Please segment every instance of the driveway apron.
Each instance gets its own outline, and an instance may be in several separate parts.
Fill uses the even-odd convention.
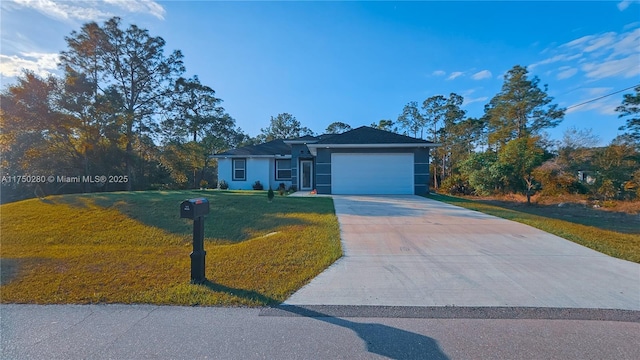
[[[529,226],[417,196],[381,196],[333,196],[340,227],[344,256],[288,299],[284,304],[299,305],[378,305],[401,306],[499,306],[589,308],[640,310],[640,264],[614,258]]]

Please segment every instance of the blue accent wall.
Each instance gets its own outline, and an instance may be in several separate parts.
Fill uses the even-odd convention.
[[[419,148],[414,150],[414,193],[417,195],[424,195],[429,193],[429,152],[430,148]]]
[[[294,144],[290,146],[292,147],[291,152],[292,159],[291,163],[292,169],[292,184],[299,190],[300,186],[298,177],[299,175],[299,165],[301,159],[308,159],[312,160],[313,158],[308,148],[305,144]],[[317,174],[314,168],[314,175]]]
[[[316,189],[319,194],[331,194],[331,153],[330,149],[317,149],[316,162]]]

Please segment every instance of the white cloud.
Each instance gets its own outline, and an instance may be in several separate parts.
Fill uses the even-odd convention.
[[[591,88],[586,88],[582,89],[585,90],[589,96],[599,96],[604,94],[613,90],[613,88],[611,87],[595,87]]]
[[[619,106],[619,101],[615,99],[603,99],[581,105],[579,105],[591,99],[585,99],[574,104],[568,107],[565,114],[587,111],[596,111],[603,115],[616,115],[615,107]]]
[[[627,9],[632,2],[633,1],[627,0],[623,0],[617,4],[617,8],[621,11],[623,11]]]
[[[569,61],[577,59],[581,57],[583,55],[579,54],[570,55],[564,54],[559,54],[561,55],[556,55],[552,57],[530,65],[528,67],[529,70],[532,70],[538,66],[550,64],[562,61]]]
[[[433,76],[443,76],[447,73],[445,71],[441,70],[437,70],[432,73]]]
[[[580,46],[584,43],[595,37],[592,35],[587,35],[589,36],[584,36],[580,38],[576,39],[565,44],[562,46],[573,47]]]
[[[25,7],[34,9],[47,16],[59,20],[76,20],[87,21],[107,18],[114,15],[96,8],[97,2],[93,1],[69,1],[39,0],[16,0],[17,3]]]
[[[474,93],[477,89],[475,88],[471,89],[468,89],[461,92],[460,95],[464,96],[468,96]],[[478,88],[478,89],[482,89],[483,88]]]
[[[2,41],[0,53],[6,54],[18,54],[24,52],[30,52],[34,51],[45,52],[42,48],[26,35],[22,33],[17,31],[13,32],[10,30],[5,33],[7,34],[2,34]],[[43,36],[41,39],[45,37]]]
[[[616,42],[612,47],[614,55],[639,54],[640,54],[640,28],[621,35]]]
[[[22,70],[25,69],[30,70],[41,76],[46,76],[53,73],[57,69],[57,65],[59,58],[57,53],[33,53],[21,53],[20,56],[15,55],[9,56],[0,54],[0,74],[7,77],[15,77],[21,74]]]
[[[159,19],[164,19],[164,16],[166,13],[165,9],[161,5],[154,1],[150,0],[103,0],[107,3],[112,4],[120,8],[128,11],[134,13],[147,13]]]
[[[102,1],[90,0],[14,0],[17,5],[33,9],[51,18],[63,21],[70,21],[74,20],[87,21],[94,21],[106,19],[122,13],[122,10],[131,13],[146,13],[160,19],[164,19],[165,10],[163,6],[152,0],[106,0]]]
[[[637,65],[640,63],[640,54],[636,55],[631,55],[625,58],[612,60],[607,60],[600,62],[592,62],[583,64],[581,68],[589,78],[598,79],[606,78],[616,76],[621,76],[628,78],[640,75],[640,66]]]
[[[609,32],[596,35],[590,35],[567,43],[560,46],[559,49],[569,49],[578,52],[575,56],[581,53],[590,53],[600,49],[610,53],[613,55],[621,55],[640,51],[640,27],[618,34],[614,32]],[[561,54],[560,57],[568,55],[566,54]],[[586,56],[587,54],[582,54]]]
[[[590,44],[582,49],[583,52],[592,52],[596,50],[600,49],[614,42],[616,37],[616,33],[610,32],[601,35],[588,43]]]
[[[529,65],[529,69],[547,66],[539,71],[543,73],[555,67],[553,73],[557,73],[557,79],[567,79],[580,73],[590,79],[599,79],[617,77],[631,78],[640,74],[640,28],[625,28],[629,29],[619,33],[611,32],[587,35],[560,45],[547,51],[547,58]]]
[[[472,79],[476,80],[480,80],[490,78],[492,77],[492,73],[488,70],[483,70],[481,71],[476,73],[472,75]]]
[[[489,99],[485,96],[482,97],[472,98],[465,98],[463,104],[463,106],[466,106],[472,103],[479,102],[483,102]]]
[[[447,79],[448,80],[453,80],[463,75],[465,73],[461,72],[457,71],[458,72],[452,72]]]
[[[559,73],[558,72],[557,79],[559,79],[560,80],[569,78],[575,75],[578,71],[578,69],[574,68],[569,68],[565,70],[564,70]]]

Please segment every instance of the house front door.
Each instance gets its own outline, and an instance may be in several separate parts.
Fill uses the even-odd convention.
[[[300,160],[300,190],[313,190],[313,160]]]

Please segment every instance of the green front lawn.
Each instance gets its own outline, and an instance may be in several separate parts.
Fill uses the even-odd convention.
[[[468,199],[438,194],[436,195],[427,195],[428,198],[444,202],[491,215],[526,224],[577,243],[608,255],[622,259],[640,263],[640,235],[610,230],[610,226],[606,229],[575,223],[546,216],[531,214],[523,211],[519,211]]]
[[[257,306],[280,303],[341,256],[339,229],[331,198],[276,197],[272,203],[268,203],[266,191],[156,191],[56,196],[42,200],[33,199],[0,206],[2,284],[0,294],[2,303],[140,303],[194,305],[239,305]],[[205,221],[206,276],[209,281],[203,285],[189,285],[192,221],[178,218],[180,201],[195,197],[207,197],[211,204],[211,213]]]

